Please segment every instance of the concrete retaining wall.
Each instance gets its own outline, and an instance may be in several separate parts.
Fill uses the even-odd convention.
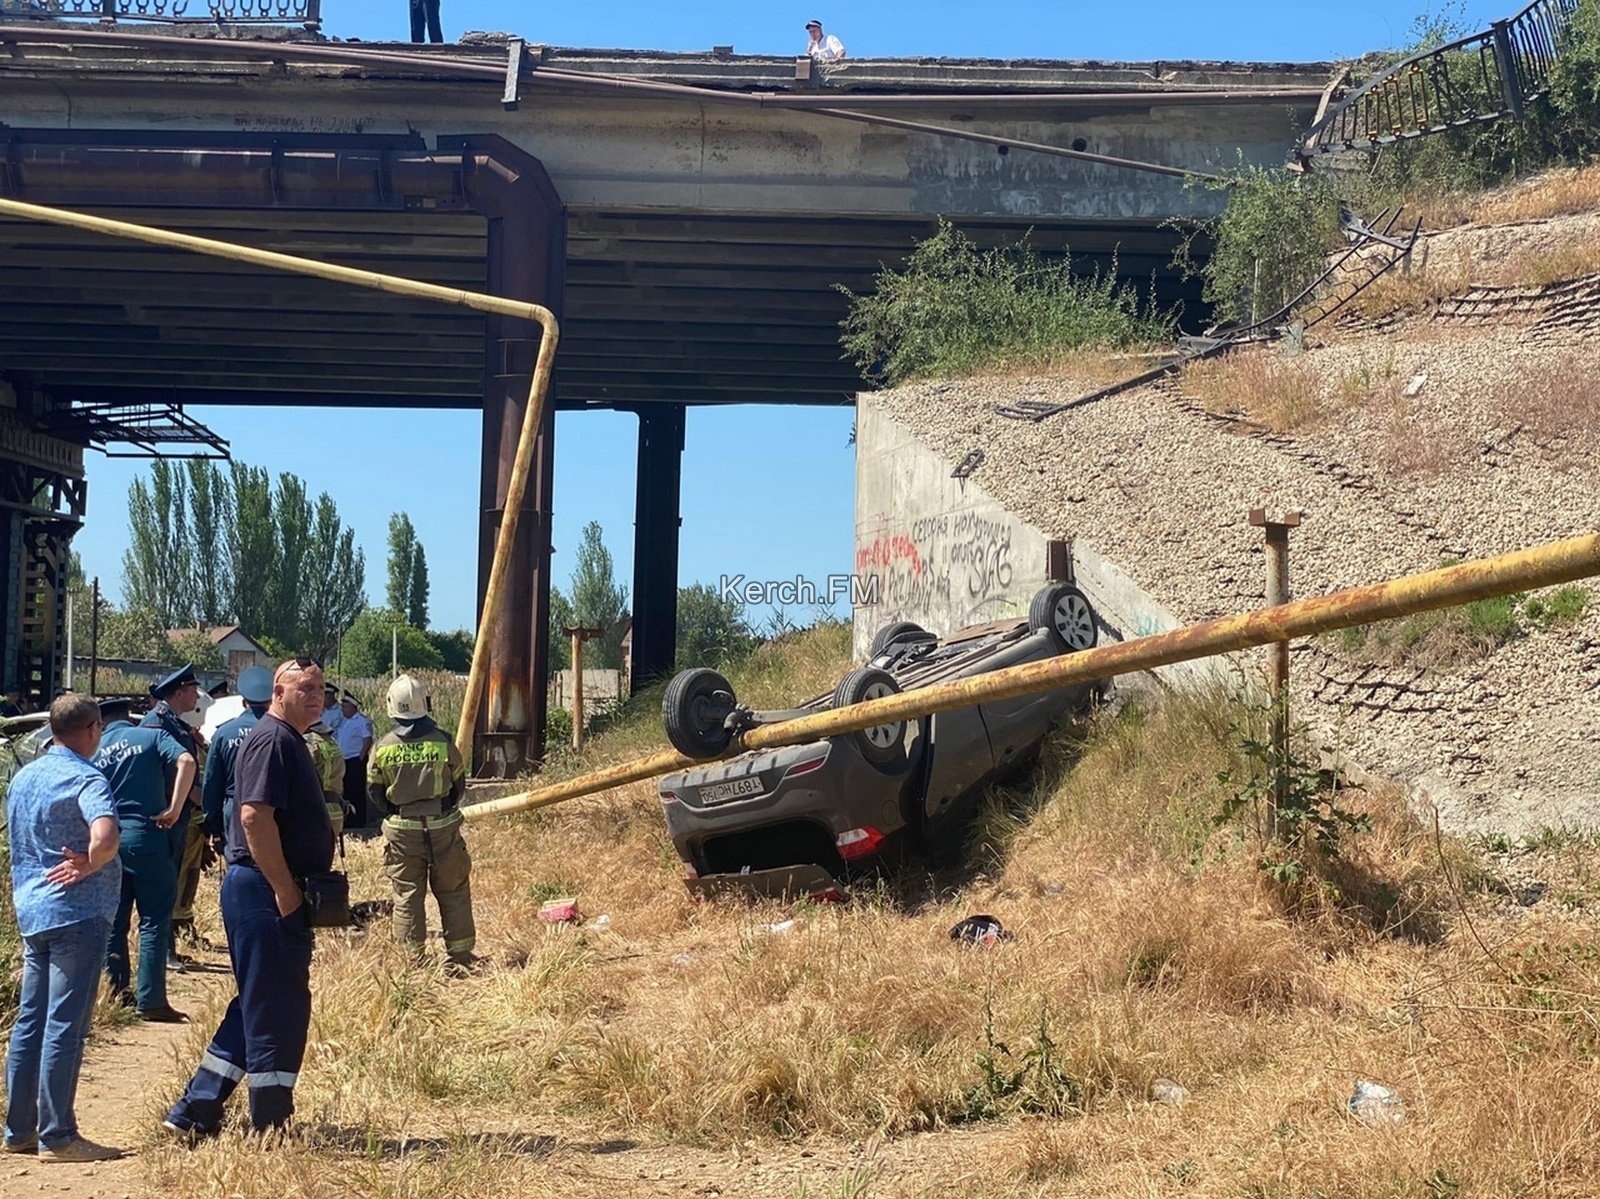
[[[1062,544],[1052,573],[1051,539],[1033,525],[1015,517],[972,481],[952,477],[953,463],[926,447],[909,428],[888,416],[870,393],[858,399],[856,561],[859,597],[853,613],[853,652],[858,661],[866,659],[874,632],[893,621],[909,620],[942,635],[967,625],[1026,615],[1032,596],[1055,576],[1080,586],[1098,614],[1101,642],[1145,636],[1179,627],[1183,623],[1144,591],[1117,565],[1080,540]],[[1205,682],[1222,676],[1237,682],[1238,674],[1223,658],[1163,667],[1157,673],[1169,682]]]

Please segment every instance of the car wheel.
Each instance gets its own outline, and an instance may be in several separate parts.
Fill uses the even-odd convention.
[[[914,622],[902,621],[892,623],[880,629],[873,638],[871,643],[869,657],[875,658],[884,652],[893,643],[903,640],[933,640],[934,636]]]
[[[663,720],[668,741],[681,753],[690,758],[703,759],[718,756],[731,745],[732,733],[725,725],[725,719],[736,703],[732,687],[724,677],[711,668],[693,668],[679,673],[668,683],[663,702]]]
[[[902,692],[898,683],[888,671],[864,666],[849,673],[839,683],[834,696],[833,707],[839,708]],[[872,763],[881,765],[896,761],[901,755],[906,726],[904,720],[877,726],[850,734],[864,758]]]
[[[1093,648],[1097,639],[1097,621],[1092,606],[1080,590],[1070,584],[1052,584],[1036,593],[1030,605],[1029,632],[1047,631],[1056,653],[1077,652]]]

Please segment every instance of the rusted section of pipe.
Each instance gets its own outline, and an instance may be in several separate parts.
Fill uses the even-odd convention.
[[[477,632],[468,683],[456,739],[463,756],[471,762],[472,738],[487,669],[489,645],[502,614],[506,577],[538,433],[542,421],[559,334],[557,319],[548,308],[528,302],[477,293],[102,217],[0,198],[0,215],[13,216],[213,256],[403,296],[436,301],[498,315],[516,317],[539,324],[542,331],[522,427]]]
[[[731,758],[745,751],[808,742],[866,728],[1141,671],[1181,662],[1566,582],[1600,573],[1600,533],[1589,533],[1560,542],[1196,624],[1160,634],[828,710],[749,731],[738,744],[709,761]],[[697,763],[668,750],[536,790],[461,808],[469,819],[536,809],[682,769]]]

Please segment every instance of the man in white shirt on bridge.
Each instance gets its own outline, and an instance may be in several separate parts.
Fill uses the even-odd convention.
[[[820,61],[827,62],[844,59],[847,53],[839,38],[833,34],[824,35],[821,21],[811,20],[806,27],[809,39],[807,54]]]

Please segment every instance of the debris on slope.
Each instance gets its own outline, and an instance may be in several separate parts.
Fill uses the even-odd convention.
[[[1236,412],[1206,410],[1177,379],[1033,423],[997,417],[994,407],[1080,393],[1083,381],[1065,378],[980,379],[903,387],[875,397],[888,413],[953,462],[979,444],[986,456],[974,478],[989,494],[1051,537],[1078,538],[1119,564],[1155,598],[1185,620],[1200,620],[1264,603],[1261,533],[1245,522],[1252,506],[1305,511],[1290,548],[1294,594],[1316,594],[1436,566],[1446,557],[1479,557],[1567,536],[1600,523],[1600,397],[1582,413],[1586,384],[1557,396],[1566,381],[1600,378],[1600,331],[1541,314],[1519,327],[1449,329],[1440,322],[1413,324],[1400,336],[1361,336],[1303,354],[1319,390],[1313,417],[1279,433]],[[1446,672],[1348,662],[1323,642],[1296,644],[1292,669],[1297,713],[1366,767],[1417,782],[1455,830],[1527,833],[1545,826],[1600,823],[1600,602],[1591,602],[1575,627],[1531,633],[1487,658]],[[1427,385],[1407,396],[1407,382],[1425,373]]]

